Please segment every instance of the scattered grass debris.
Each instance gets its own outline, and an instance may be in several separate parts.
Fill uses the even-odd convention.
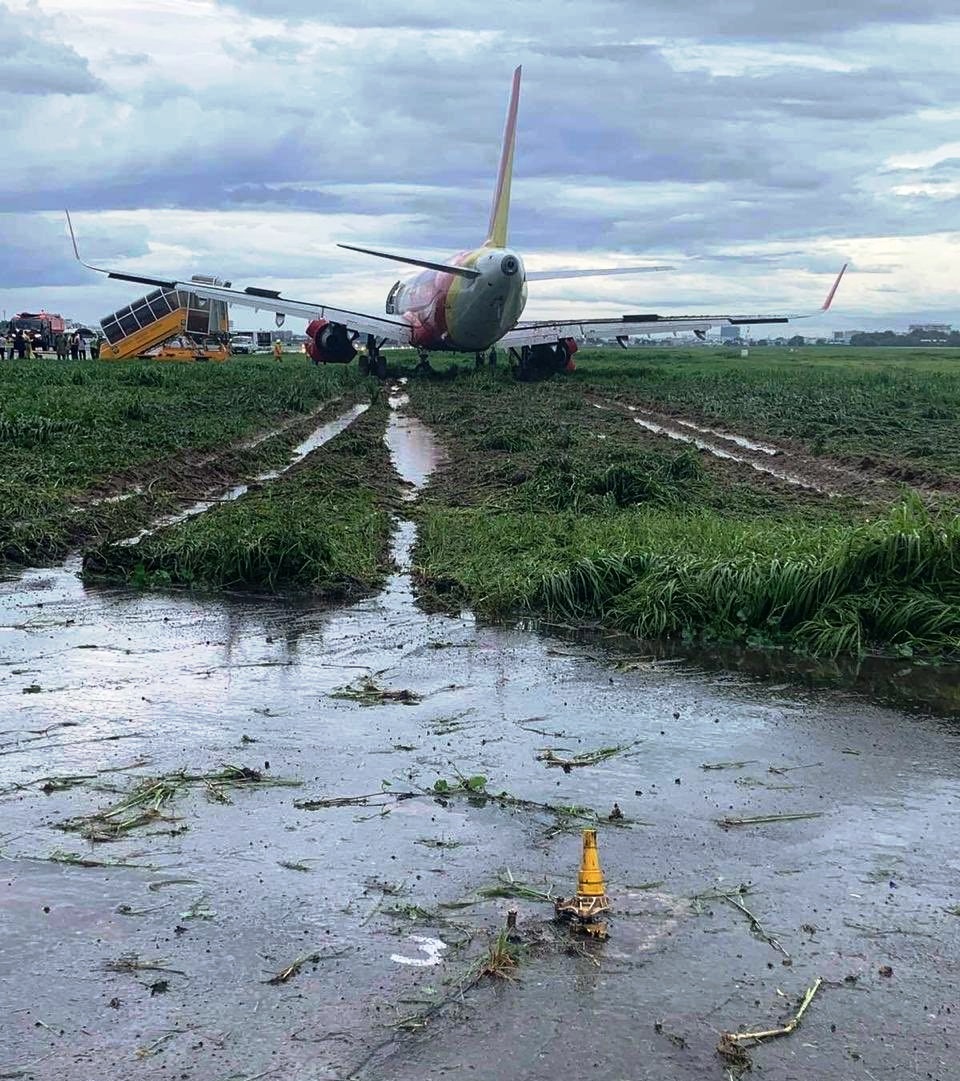
[[[123,955],[115,960],[104,962],[103,967],[106,971],[121,973],[130,973],[142,971],[152,971],[173,973],[179,975],[187,975],[181,970],[169,967],[163,959],[143,959],[133,953]]]
[[[405,705],[417,705],[423,700],[423,696],[409,689],[391,689],[382,687],[371,677],[364,677],[354,683],[338,688],[331,692],[330,697],[355,701],[364,706],[371,706],[389,703],[397,703]]]
[[[765,1040],[789,1035],[798,1027],[804,1014],[823,983],[822,978],[818,977],[813,984],[808,988],[795,1015],[784,1025],[775,1028],[746,1032],[722,1032],[717,1048],[718,1053],[733,1065],[742,1069],[749,1068],[749,1060],[744,1051],[744,1045],[750,1047],[755,1046]]]
[[[823,817],[824,812],[806,812],[802,813],[791,813],[738,817],[727,817],[716,820],[718,825],[724,828],[759,825],[771,823],[805,820]]]
[[[231,788],[247,787],[297,786],[302,782],[284,778],[268,777],[256,769],[225,763],[220,770],[204,773],[176,772],[139,781],[132,791],[118,804],[60,823],[58,828],[70,832],[76,832],[91,842],[104,842],[117,840],[131,831],[159,820],[173,821],[163,813],[182,787],[198,784],[204,785],[209,796],[219,802],[230,802],[224,790]]]
[[[148,889],[152,892],[157,892],[168,887],[179,885],[199,885],[198,881],[194,879],[184,878],[171,878],[161,880],[148,884]]]
[[[313,951],[298,958],[290,964],[263,982],[270,985],[280,985],[285,983],[300,972],[303,966],[307,964],[315,965],[325,960],[336,958],[342,956],[349,951],[345,950],[325,952]]]
[[[545,891],[515,878],[508,867],[498,875],[496,884],[477,889],[478,895],[485,899],[501,898],[506,899],[522,899],[553,904],[557,898],[552,891],[552,885],[547,885]]]
[[[385,807],[391,800],[397,802],[413,798],[435,798],[444,806],[449,799],[464,797],[476,805],[495,804],[501,808],[548,814],[556,819],[548,831],[548,836],[572,828],[579,822],[601,823],[628,828],[633,825],[649,824],[624,817],[602,816],[592,808],[579,805],[561,805],[535,801],[513,795],[507,791],[493,792],[488,787],[488,779],[483,775],[467,776],[455,770],[455,779],[438,778],[431,788],[412,791],[390,791],[388,781],[379,791],[355,796],[329,797],[294,801],[294,807],[303,810],[316,810],[346,806],[366,806],[372,799],[380,800],[374,806]]]
[[[742,769],[749,765],[756,764],[756,760],[747,760],[743,761],[736,761],[709,763],[702,763],[700,768],[706,771],[722,770],[729,769]]]
[[[203,894],[184,911],[179,914],[179,919],[186,920],[198,919],[209,920],[215,918],[217,912],[209,907],[207,895]]]
[[[159,1053],[160,1047],[175,1036],[180,1034],[181,1030],[173,1030],[160,1037],[151,1044],[138,1048],[135,1055],[142,1060],[153,1056]],[[168,981],[158,981],[150,986],[151,996],[161,993],[165,993],[169,988]]]
[[[147,865],[129,863],[126,859],[116,860],[100,860],[77,853],[57,849],[44,859],[49,862],[59,863],[88,868],[114,868],[118,867],[131,868],[142,868]]]
[[[637,741],[629,743],[583,752],[568,758],[559,757],[552,748],[547,748],[537,754],[536,759],[543,762],[549,767],[555,767],[562,768],[565,773],[569,773],[574,768],[595,765],[610,758],[623,753],[635,746]]]
[[[787,958],[790,956],[778,939],[766,931],[759,919],[749,910],[743,902],[743,897],[750,893],[750,885],[742,884],[731,890],[713,890],[698,894],[691,898],[698,913],[703,910],[699,907],[701,901],[714,900],[720,900],[729,904],[748,918],[751,932]]]

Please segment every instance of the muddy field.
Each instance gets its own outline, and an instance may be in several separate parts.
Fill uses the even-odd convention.
[[[579,1069],[605,1079],[739,1077],[749,1068],[771,1080],[957,1077],[960,958],[957,671],[900,657],[812,662],[753,650],[642,643],[625,636],[475,619],[466,577],[456,585],[429,564],[459,540],[443,523],[515,514],[518,484],[503,485],[506,455],[514,475],[529,468],[528,448],[498,449],[510,432],[490,424],[481,476],[464,464],[468,415],[450,416],[451,388],[406,385],[362,411],[346,403],[325,405],[288,471],[242,470],[205,492],[183,491],[146,536],[116,530],[83,554],[46,569],[8,570],[0,586],[0,1014],[3,1025],[0,1077],[261,1079],[554,1078]],[[268,592],[253,579],[169,589],[173,567],[197,566],[214,533],[264,538],[289,497],[310,510],[319,538],[334,513],[327,479],[336,478],[357,528],[350,552],[369,552],[370,572],[346,587],[332,549],[311,547],[312,586]],[[741,507],[822,529],[874,511],[875,492],[845,487],[839,496],[755,469],[751,446],[743,461],[708,455],[686,489],[704,514],[736,493]],[[591,942],[553,923],[551,899],[574,888],[583,827],[595,826],[612,906],[609,941]],[[598,446],[636,437],[654,462],[676,442],[586,400],[576,415]],[[816,986],[797,1029],[733,1053],[723,1034],[778,1029]],[[379,424],[388,457],[366,476],[354,464]],[[580,512],[595,528],[616,523],[586,489]],[[120,547],[143,552],[134,589]],[[516,941],[497,941],[509,911],[518,912]],[[261,540],[264,566],[292,573]]]

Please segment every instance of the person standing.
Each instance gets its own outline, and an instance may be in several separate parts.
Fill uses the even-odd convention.
[[[277,362],[282,362],[282,342],[278,339],[274,341],[273,352],[274,357]]]
[[[24,333],[23,337],[24,341],[25,358],[29,360],[35,359],[34,356],[32,336],[28,333]]]
[[[81,335],[79,343],[79,356],[81,360],[88,360],[88,352],[87,339]]]
[[[17,353],[18,359],[24,359],[26,355],[27,344],[23,330],[18,328],[15,332],[14,337],[14,347]]]
[[[70,339],[70,353],[72,360],[79,360],[80,342],[80,335],[75,332]]]
[[[5,360],[8,347],[10,348],[11,358],[12,360],[12,343],[9,342],[5,332],[0,331],[0,361]]]
[[[67,356],[67,347],[65,334],[60,330],[55,336],[54,341],[54,347],[56,355],[58,361],[64,361]]]

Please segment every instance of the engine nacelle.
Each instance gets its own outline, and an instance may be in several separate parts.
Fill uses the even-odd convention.
[[[323,319],[310,321],[306,329],[308,340],[306,350],[311,359],[317,364],[331,363],[344,364],[351,362],[357,354],[354,345],[356,334],[351,332],[343,325]]]
[[[555,373],[566,372],[574,372],[575,366],[572,357],[578,350],[578,345],[575,339],[571,338],[559,339],[556,343],[544,343],[530,347],[527,367],[530,376],[534,378],[543,378]]]

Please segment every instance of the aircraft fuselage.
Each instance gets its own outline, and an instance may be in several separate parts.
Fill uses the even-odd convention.
[[[488,349],[517,324],[526,303],[527,289],[523,260],[513,250],[485,246],[456,256],[448,263],[478,271],[478,276],[469,278],[440,271],[428,270],[408,280],[397,282],[387,296],[386,311],[399,316],[412,327],[412,345],[423,351],[435,350],[477,352]]]

